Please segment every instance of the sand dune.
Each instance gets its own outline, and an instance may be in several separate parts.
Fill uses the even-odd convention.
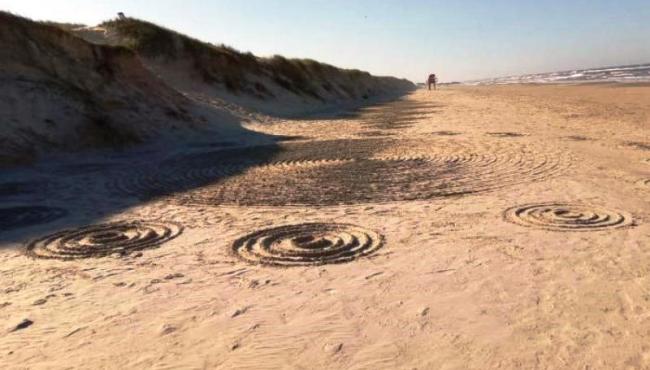
[[[0,129],[0,165],[30,162],[57,153],[124,147],[139,143],[166,145],[206,138],[251,144],[263,142],[272,143],[274,138],[243,129],[240,125],[249,121],[263,122],[286,116],[297,116],[364,104],[405,94],[415,88],[411,82],[390,77],[376,77],[358,70],[345,70],[313,61],[288,59],[278,56],[267,59],[204,43],[152,24],[134,19],[108,21],[99,28],[36,22],[0,11],[0,120],[4,123]]]
[[[376,77],[360,70],[339,68],[310,59],[288,59],[278,55],[268,58],[256,56],[250,53],[243,53],[224,45],[215,45],[203,42],[154,24],[134,18],[119,18],[102,23],[99,27],[77,28],[73,32],[91,42],[103,44],[126,46],[136,51],[144,64],[172,86],[187,95],[234,105],[242,109],[278,116],[292,117],[352,104],[375,98],[395,97],[412,90],[415,86],[409,81],[392,77]]]
[[[143,66],[132,52],[123,48],[92,45],[64,31],[4,13],[0,13],[0,61],[0,77],[4,83],[0,93],[0,117],[4,123],[0,135],[0,162],[25,161],[46,153],[106,147],[119,147],[157,138],[174,131],[179,138],[189,131],[206,129],[208,125],[198,117],[196,105],[157,78]],[[224,113],[207,115],[212,119],[220,119],[224,132],[237,123],[235,118]]]

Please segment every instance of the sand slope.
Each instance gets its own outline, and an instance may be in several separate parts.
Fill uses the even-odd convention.
[[[362,104],[368,100],[399,96],[414,89],[414,85],[410,81],[386,76],[374,76],[360,70],[340,68],[310,59],[290,59],[277,55],[270,57],[259,57],[249,53],[244,53],[224,45],[215,45],[198,40],[158,25],[134,18],[119,18],[104,22],[97,27],[75,29],[74,33],[93,43],[126,46],[136,51],[144,64],[169,84],[186,95],[218,102],[227,106],[232,105],[254,112],[261,112],[272,116],[295,117],[346,105]]]
[[[8,330],[0,339],[0,361],[4,368],[291,368],[425,369],[504,368],[650,368],[648,289],[649,284],[650,240],[650,139],[647,134],[650,90],[647,86],[593,85],[585,86],[528,86],[457,88],[433,92],[420,90],[402,100],[331,119],[295,120],[246,126],[264,133],[300,138],[278,143],[278,151],[236,151],[251,167],[233,169],[223,162],[218,171],[233,171],[221,181],[171,194],[169,181],[152,185],[152,177],[130,157],[118,159],[138,182],[123,180],[110,171],[48,176],[53,185],[46,205],[68,208],[71,214],[50,223],[18,228],[1,233],[0,274],[0,320]],[[344,264],[280,267],[251,263],[231,249],[237,239],[253,240],[259,230],[307,222],[355,225],[360,229],[345,229],[358,240],[373,239],[371,253]],[[146,220],[185,226],[180,235],[140,254],[68,261],[27,258],[23,242],[58,230],[110,220]],[[193,161],[214,155],[213,150],[235,150],[233,146],[193,148]],[[191,173],[177,173],[187,181],[216,169],[207,165]],[[132,197],[156,190],[165,197],[134,202]],[[293,207],[274,204],[278,199],[293,199]],[[13,194],[13,202],[24,204],[30,197]],[[144,161],[159,161],[153,154],[137,154]],[[34,323],[14,331],[25,317]],[[274,188],[279,198],[270,196],[266,186]]]
[[[145,68],[131,51],[122,48],[92,45],[58,28],[34,22],[5,13],[0,13],[0,77],[3,87],[0,92],[0,119],[4,123],[0,135],[0,163],[29,160],[47,153],[94,148],[124,146],[166,136],[173,132],[179,139],[193,131],[208,129],[208,120],[218,121],[224,132],[238,122],[233,116],[224,112],[206,111],[169,87]]]
[[[110,148],[122,148],[140,143],[175,143],[189,139],[204,139],[253,143],[263,141],[272,142],[273,138],[249,132],[241,127],[242,122],[272,120],[278,116],[292,116],[366,104],[372,101],[403,95],[414,87],[410,82],[390,77],[375,77],[365,72],[344,70],[312,61],[298,61],[277,57],[266,61],[251,55],[209,45],[144,22],[134,21],[137,27],[150,27],[166,36],[161,40],[143,39],[136,49],[120,32],[111,46],[101,43],[102,30],[83,28],[73,32],[74,28],[36,22],[0,11],[0,122],[0,166],[29,162],[57,153]],[[168,52],[161,55],[150,53],[153,49]]]

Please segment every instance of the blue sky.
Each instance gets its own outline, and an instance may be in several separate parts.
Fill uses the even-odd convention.
[[[281,54],[290,57],[312,58],[339,66],[367,70],[375,74],[400,76],[421,82],[429,72],[435,72],[445,81],[462,80],[589,67],[650,62],[650,0],[492,0],[430,0],[426,1],[368,0],[219,0],[215,1],[197,0],[57,0],[0,0],[0,8],[33,18],[93,24],[114,16],[118,11],[163,25],[205,41],[228,44],[238,49],[261,55]]]

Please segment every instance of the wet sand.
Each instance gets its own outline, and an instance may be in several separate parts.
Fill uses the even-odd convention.
[[[17,207],[0,215],[4,230],[0,235],[0,321],[5,323],[0,341],[0,362],[4,368],[387,368],[650,368],[650,120],[650,87],[644,85],[592,84],[586,85],[455,87],[433,92],[419,90],[404,99],[327,119],[314,118],[247,125],[248,129],[291,138],[272,146],[248,148],[217,144],[152,154],[141,151],[121,156],[93,154],[84,163],[51,164],[16,177],[25,184],[0,186],[4,207]]]

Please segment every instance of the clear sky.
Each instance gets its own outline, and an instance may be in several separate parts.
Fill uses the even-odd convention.
[[[155,22],[205,41],[227,44],[241,50],[265,56],[274,54],[315,59],[343,67],[363,69],[375,74],[404,77],[421,82],[429,72],[436,72],[443,81],[462,80],[589,67],[650,62],[650,0],[373,0],[63,0],[0,0],[0,8],[35,19],[96,24],[122,11],[128,15]]]

